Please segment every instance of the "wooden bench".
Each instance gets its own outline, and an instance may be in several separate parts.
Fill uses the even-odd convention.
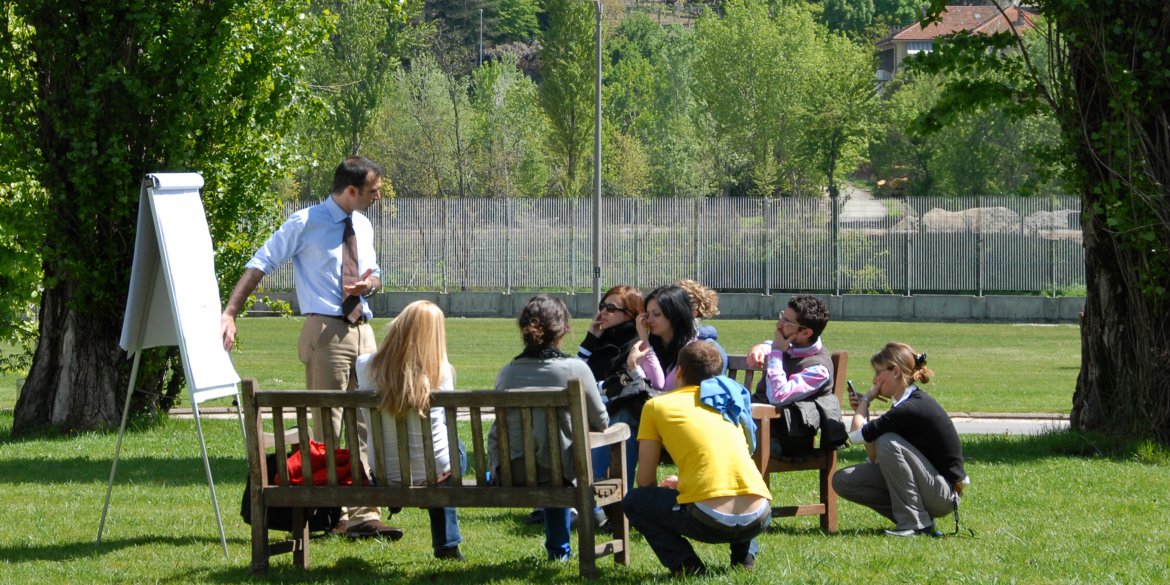
[[[837,533],[837,496],[832,486],[832,478],[837,466],[837,448],[820,448],[822,436],[818,436],[812,453],[802,456],[782,456],[778,458],[771,456],[771,421],[783,416],[780,408],[767,404],[753,404],[752,416],[757,425],[757,448],[754,458],[766,483],[770,486],[771,474],[798,471],[817,471],[819,476],[819,499],[818,503],[773,507],[772,517],[819,515],[821,529],[827,533]],[[741,381],[749,390],[755,392],[756,372],[761,372],[763,368],[748,368],[745,355],[728,355],[728,376]],[[832,352],[833,376],[833,391],[841,404],[849,404],[844,398],[848,357],[846,351]]]
[[[381,418],[376,393],[302,390],[260,391],[254,379],[243,381],[244,413],[251,485],[252,573],[265,575],[272,555],[292,552],[295,565],[306,569],[310,562],[307,508],[322,506],[501,508],[575,508],[580,512],[577,522],[579,569],[582,576],[595,577],[597,557],[612,554],[616,563],[628,565],[629,527],[620,506],[627,490],[625,442],[629,435],[629,426],[619,423],[601,432],[588,432],[583,391],[578,381],[572,381],[567,388],[548,388],[507,391],[463,391],[435,393],[431,405],[445,408],[449,446],[457,444],[458,417],[469,420],[471,443],[465,445],[475,474],[466,478],[457,464],[452,466],[449,482],[439,487],[431,432],[422,432],[426,481],[419,485],[389,484],[384,467],[377,464],[373,485],[362,486],[357,464],[350,467],[353,485],[339,485],[334,449],[341,447],[357,450],[356,420],[359,412],[364,412],[373,434],[371,461],[384,461]],[[277,470],[267,469],[265,435],[270,436],[274,453],[287,453],[286,416],[295,421],[300,445],[309,445],[309,413],[316,408],[341,409],[345,431],[341,444],[335,444],[333,429],[325,428],[327,485],[290,485],[286,457],[277,457]],[[487,476],[487,439],[492,417],[506,412],[518,413],[524,423],[524,477],[515,477],[506,464],[490,485]],[[561,449],[551,449],[553,469],[569,468],[578,479],[576,486],[537,486],[534,433],[545,433],[554,445],[558,444],[557,409],[567,408],[572,422],[573,460],[561,461]],[[271,543],[265,521],[268,507],[294,507],[292,538]],[[614,462],[608,478],[593,481],[590,447],[610,445]],[[401,477],[412,478],[405,423],[397,425]],[[602,506],[612,527],[613,539],[597,543],[593,507]],[[537,430],[531,423],[535,412],[543,411],[550,423]],[[501,433],[498,447],[505,455],[510,447],[506,431]],[[272,432],[265,433],[263,415],[272,413]],[[305,456],[303,477],[312,477],[311,461]],[[420,417],[423,429],[429,428],[429,419]],[[474,550],[474,540],[464,544]],[[329,416],[321,422],[330,427]]]

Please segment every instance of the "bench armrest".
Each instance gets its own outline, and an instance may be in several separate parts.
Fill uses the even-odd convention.
[[[627,424],[619,421],[601,432],[589,432],[589,439],[590,447],[595,447],[615,444],[627,440],[630,435],[630,430]]]
[[[782,416],[779,408],[770,404],[752,404],[752,418],[757,420],[772,419],[778,418]]]

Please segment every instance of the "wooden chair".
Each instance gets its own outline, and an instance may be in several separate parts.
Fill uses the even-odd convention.
[[[802,456],[783,456],[776,458],[771,456],[771,422],[783,416],[780,409],[768,404],[754,404],[752,413],[757,425],[757,447],[754,458],[766,483],[770,486],[771,474],[798,471],[817,471],[819,475],[819,503],[773,507],[772,517],[819,515],[821,530],[831,534],[837,532],[837,496],[832,486],[832,477],[836,470],[837,450],[833,448],[821,448],[822,436],[818,437],[812,453]],[[747,367],[746,355],[728,355],[728,376],[740,380],[752,393],[757,382],[757,373],[763,369]],[[845,351],[832,352],[833,378],[833,391],[841,404],[848,404],[844,397],[846,383],[848,355]]]

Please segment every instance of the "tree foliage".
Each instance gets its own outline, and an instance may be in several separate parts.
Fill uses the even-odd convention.
[[[784,6],[772,12],[765,4],[751,0],[736,0],[725,4],[725,16],[706,14],[696,26],[695,88],[723,146],[721,164],[734,191],[763,196],[818,194],[843,163],[850,171],[867,141],[874,98],[868,48],[860,47],[840,36],[825,33],[806,8]]]
[[[420,42],[424,33],[407,23],[421,12],[422,2],[416,0],[400,2],[393,0],[354,0],[340,3],[329,0],[313,0],[312,5],[313,15],[332,25],[332,32],[305,64],[311,99],[304,115],[298,117],[291,139],[297,141],[290,162],[295,168],[296,193],[303,198],[319,197],[331,188],[332,175],[337,162],[350,155],[378,155],[366,151],[369,126],[385,104],[389,76],[399,67],[399,58],[405,49]],[[393,194],[393,186],[385,183],[384,192]]]
[[[583,160],[588,160],[594,125],[594,91],[596,80],[594,32],[596,24],[593,4],[576,0],[547,0],[545,6],[548,16],[548,27],[544,34],[541,56],[543,78],[540,87],[540,100],[551,126],[549,144],[555,156],[553,160],[557,178],[555,191],[566,196],[575,197],[582,195],[588,174],[583,169]]]
[[[201,171],[205,179],[203,198],[222,273],[237,273],[263,229],[239,230],[240,225],[263,226],[272,208],[268,182],[281,171],[280,143],[288,112],[304,101],[299,67],[305,54],[322,39],[322,32],[300,2],[247,0],[206,3],[128,0],[97,3],[66,3],[37,0],[11,0],[0,3],[0,68],[9,76],[0,96],[8,109],[0,123],[5,169],[24,168],[44,192],[44,204],[30,211],[44,231],[39,248],[44,280],[40,306],[38,347],[15,413],[14,434],[45,425],[77,430],[117,424],[130,367],[117,346],[131,263],[140,178],[151,171]],[[166,407],[178,389],[178,369],[172,351],[167,358],[145,358],[137,386],[158,392],[135,402],[139,408]]]
[[[499,60],[491,62],[474,72],[471,87],[471,106],[476,115],[471,140],[474,170],[472,174],[477,182],[476,194],[489,197],[542,197],[549,181],[549,166],[544,147],[544,138],[547,133],[547,124],[539,103],[538,86],[519,71],[515,56],[506,56]]]

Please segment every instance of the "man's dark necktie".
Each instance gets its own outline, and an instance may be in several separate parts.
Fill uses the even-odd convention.
[[[342,253],[342,286],[349,286],[357,282],[358,278],[357,249],[356,236],[350,216],[346,216],[344,223]],[[363,314],[360,296],[347,294],[342,288],[342,315],[349,323],[356,323],[362,318]]]

